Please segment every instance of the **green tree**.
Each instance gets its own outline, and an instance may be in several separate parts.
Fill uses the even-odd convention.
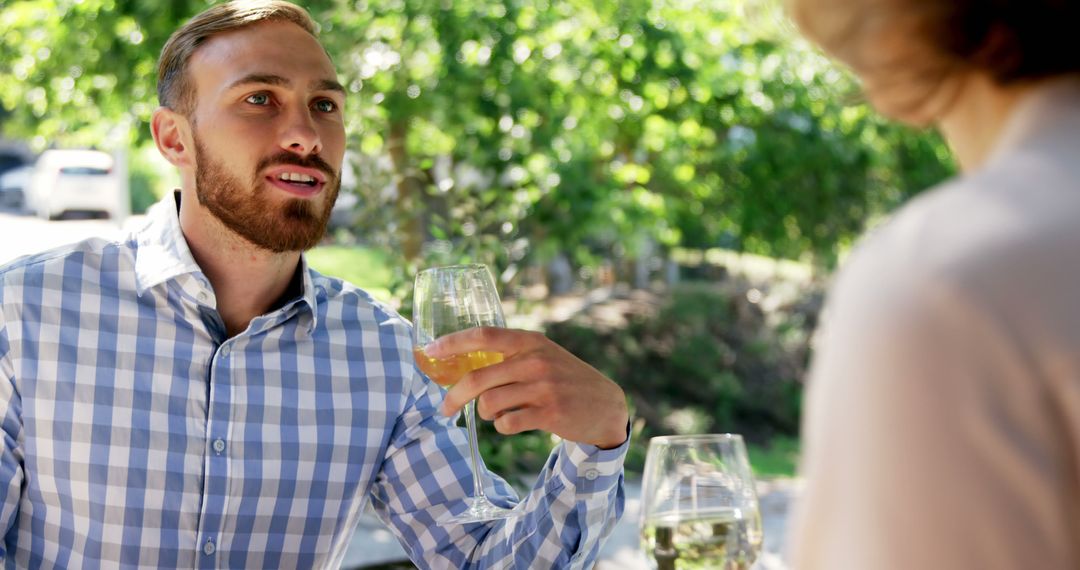
[[[162,2],[125,0],[0,0],[0,105],[10,112],[0,126],[6,136],[31,138],[38,149],[51,145],[63,146],[124,145],[147,141],[150,135],[146,125],[156,104],[155,84],[157,55],[176,24],[209,4],[193,0],[173,0]]]
[[[809,259],[826,270],[869,222],[952,171],[939,138],[890,126],[849,95],[858,91],[850,77],[805,44],[770,0],[624,0],[318,0],[305,4],[322,27],[322,37],[351,93],[346,116],[365,210],[356,233],[392,252],[403,283],[416,265],[467,258],[494,263],[508,280],[525,268],[563,255],[580,268],[637,255],[642,245],[732,248],[786,258]],[[146,144],[155,97],[156,57],[171,31],[210,3],[202,0],[143,1],[135,0],[0,0],[0,127],[5,136],[31,138],[36,145]]]

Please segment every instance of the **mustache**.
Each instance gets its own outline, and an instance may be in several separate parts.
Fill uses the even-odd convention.
[[[333,167],[317,155],[310,155],[307,157],[302,157],[290,152],[282,151],[282,152],[265,158],[260,161],[256,168],[256,172],[260,172],[272,166],[283,165],[291,165],[308,168],[317,169],[325,173],[328,177],[328,182],[336,180],[338,176]]]

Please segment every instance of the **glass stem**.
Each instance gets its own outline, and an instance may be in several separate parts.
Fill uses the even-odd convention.
[[[475,502],[486,502],[486,500],[481,472],[482,464],[478,445],[475,415],[475,399],[467,403],[465,407],[465,417],[468,434],[468,440],[472,465],[472,470],[474,489],[473,497]]]

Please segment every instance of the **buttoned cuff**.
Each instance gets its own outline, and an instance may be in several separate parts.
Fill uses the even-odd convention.
[[[559,454],[558,471],[566,486],[575,490],[578,495],[587,495],[599,493],[605,494],[618,485],[622,477],[624,462],[630,442],[630,422],[627,426],[627,438],[620,446],[612,449],[604,450],[593,445],[564,441]]]

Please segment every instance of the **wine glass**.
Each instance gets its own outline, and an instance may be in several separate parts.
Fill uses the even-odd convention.
[[[499,352],[479,351],[457,354],[437,359],[426,356],[425,347],[436,339],[447,334],[479,326],[506,327],[501,305],[492,275],[484,264],[436,267],[419,272],[415,278],[413,326],[414,356],[419,369],[435,382],[448,388],[470,371],[501,362],[504,356]],[[473,478],[473,496],[467,498],[468,507],[466,511],[447,520],[454,523],[477,522],[517,516],[521,512],[500,507],[490,502],[485,495],[481,470],[484,469],[477,442],[475,419],[475,401],[470,401],[464,408]]]
[[[652,570],[749,570],[756,560],[760,551],[763,535],[755,485],[741,436],[733,434],[705,434],[699,435],[655,437],[650,440],[642,483],[641,540],[646,557]]]

